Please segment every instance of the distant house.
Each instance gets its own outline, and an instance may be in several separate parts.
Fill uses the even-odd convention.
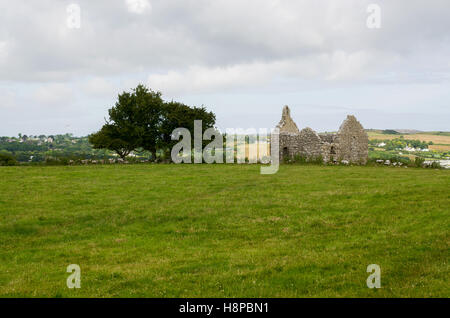
[[[414,152],[416,151],[416,149],[412,147],[406,146],[404,149],[405,151]]]
[[[450,169],[450,160],[441,160],[440,163],[441,167],[445,168],[446,169]]]

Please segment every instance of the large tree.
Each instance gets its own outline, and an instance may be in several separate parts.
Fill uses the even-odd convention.
[[[130,92],[124,92],[118,96],[118,100],[115,105],[109,111],[109,118],[100,131],[90,136],[89,140],[92,144],[94,148],[104,148],[112,150],[122,157],[126,156],[132,151],[138,148],[142,148],[149,151],[155,157],[160,133],[160,124],[162,120],[162,114],[163,102],[160,92],[155,92],[142,85],[139,85]]]
[[[115,105],[109,111],[109,118],[101,130],[96,133],[89,136],[89,140],[95,149],[109,149],[114,151],[122,158],[126,157],[131,151],[140,148],[149,151],[154,159],[156,156],[156,150],[160,149],[167,153],[177,141],[171,141],[171,135],[174,129],[179,128],[187,128],[191,133],[193,139],[194,135],[194,120],[202,120],[202,131],[215,126],[215,114],[207,111],[205,107],[191,107],[174,101],[166,102],[162,100],[160,92],[155,92],[142,85],[139,85],[130,92],[124,92],[118,96],[118,100]]]

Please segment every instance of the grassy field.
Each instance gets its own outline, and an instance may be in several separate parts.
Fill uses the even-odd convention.
[[[444,170],[379,167],[333,167],[286,165],[275,175],[260,175],[257,165],[113,165],[108,166],[40,167],[0,167],[0,296],[49,297],[367,297],[449,297],[450,275],[449,256],[450,172]],[[79,264],[81,268],[81,289],[68,289],[66,267],[70,264]],[[368,264],[380,264],[382,289],[367,289]]]

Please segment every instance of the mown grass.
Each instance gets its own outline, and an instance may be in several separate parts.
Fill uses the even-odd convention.
[[[393,297],[449,297],[449,260],[450,172],[443,170],[377,167],[333,167],[286,165],[275,175],[260,175],[257,165],[114,165],[108,166],[50,167],[0,167],[0,296],[49,297]],[[381,265],[381,289],[368,289],[366,267],[373,263]],[[81,268],[81,289],[68,289],[66,267],[70,264],[79,264]]]

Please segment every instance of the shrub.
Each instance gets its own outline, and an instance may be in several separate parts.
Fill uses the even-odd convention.
[[[299,154],[296,154],[293,161],[296,163],[303,164],[307,162],[307,157],[303,155]]]
[[[57,157],[49,156],[45,158],[45,160],[44,164],[49,166],[68,165],[69,165],[71,159],[66,157]]]
[[[284,157],[283,159],[284,163],[304,164],[324,164],[324,161],[322,156],[310,157],[300,154],[297,154],[292,157]]]
[[[399,162],[403,164],[407,165],[411,163],[411,161],[409,157],[397,156],[393,156],[389,159],[391,162],[395,162],[399,163]]]
[[[433,161],[429,167],[435,169],[440,169],[441,167],[440,163],[437,161]]]
[[[309,160],[310,163],[317,164],[322,164],[324,163],[323,156],[321,155],[313,157]]]
[[[372,163],[376,163],[376,160],[389,160],[392,162],[400,162],[403,164],[408,165],[412,162],[411,161],[408,157],[395,154],[396,153],[381,151],[375,151],[369,153],[369,162]]]
[[[420,157],[416,157],[415,160],[414,165],[417,167],[422,167],[425,161],[425,159]]]
[[[3,153],[0,153],[0,166],[12,166],[17,165],[17,161],[16,160],[12,155]]]

